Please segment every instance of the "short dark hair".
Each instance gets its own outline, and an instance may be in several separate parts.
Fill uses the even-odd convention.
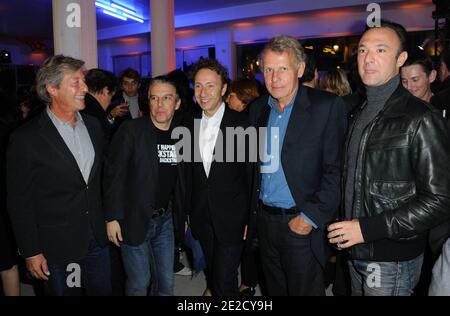
[[[160,75],[162,76],[153,77],[149,83],[147,92],[147,96],[150,91],[151,87],[156,84],[168,84],[174,87],[176,95],[175,96],[177,101],[180,97],[178,91],[177,85],[176,84],[172,79],[165,75]]]
[[[440,57],[440,61],[445,63],[445,66],[446,64],[448,70],[450,71],[450,49],[447,49],[443,50]]]
[[[407,32],[405,28],[400,24],[388,20],[382,19],[381,18],[379,28],[386,28],[390,29],[395,32],[399,40],[400,44],[398,55],[405,51],[408,51],[408,45]],[[368,31],[375,28],[378,28],[378,26],[374,26],[376,27],[367,27],[363,33],[362,35],[363,35]]]
[[[419,65],[427,75],[428,76],[430,75],[433,69],[433,63],[430,57],[426,55],[427,54],[422,51],[417,51],[419,50],[411,52],[412,53],[408,54],[408,58],[402,67],[414,65]]]
[[[229,80],[230,81],[227,69],[215,59],[209,58],[202,58],[194,64],[193,63],[190,76],[192,82],[195,82],[195,77],[199,71],[203,69],[207,69],[211,70],[215,72],[220,76],[222,81],[222,85],[227,84],[229,84]]]
[[[85,80],[86,84],[88,87],[89,92],[93,93],[97,93],[102,91],[104,87],[107,87],[110,93],[115,93],[117,86],[117,79],[113,73],[102,69],[94,68],[96,69],[91,69],[86,73]]]
[[[315,78],[315,72],[317,69],[316,59],[314,54],[313,52],[309,53],[305,52],[305,70],[302,77],[300,79],[301,82],[309,82]]]
[[[259,87],[258,83],[255,79],[251,79],[243,78],[245,79],[236,80],[232,81],[230,87],[230,91],[236,94],[238,98],[243,104],[248,105],[259,96]]]
[[[122,83],[125,77],[130,78],[138,82],[139,83],[141,79],[139,72],[131,68],[126,68],[126,69],[122,71],[119,78],[120,78],[120,82]]]

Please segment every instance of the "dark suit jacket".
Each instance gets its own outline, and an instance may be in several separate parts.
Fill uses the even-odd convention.
[[[345,106],[342,99],[332,94],[299,85],[298,91],[287,128],[281,153],[281,161],[288,185],[296,204],[296,208],[301,211],[318,225],[318,229],[313,229],[311,236],[311,247],[314,254],[321,264],[325,265],[329,251],[326,236],[326,227],[337,211],[340,200],[340,162],[346,123],[346,115]],[[271,109],[268,104],[268,96],[262,96],[252,106],[250,116],[251,124],[258,127],[266,127]],[[258,166],[254,172],[254,183],[252,193],[252,211],[258,209],[261,174]]]
[[[148,117],[142,117],[137,119],[125,121],[113,137],[105,164],[104,175],[104,208],[107,221],[118,220],[121,228],[124,243],[135,247],[143,242],[149,227],[149,223],[155,207],[158,182],[158,161],[156,128]],[[175,226],[184,226],[184,215],[182,206],[185,202],[185,189],[183,164],[178,165],[178,175],[172,205]]]
[[[85,96],[85,109],[80,112],[93,116],[97,118],[103,130],[107,144],[109,141],[110,135],[113,124],[109,123],[107,116],[107,112],[103,108],[99,102],[91,94],[87,93]]]
[[[100,189],[101,189],[100,174],[104,138],[99,124],[95,118],[81,114],[88,130],[95,152],[95,158],[87,186],[84,180],[75,159],[46,112],[44,110],[40,115],[28,122],[12,134],[7,156],[7,169],[8,207],[19,248],[23,257],[28,257],[43,253],[50,263],[65,263],[80,259],[85,256],[88,250],[91,227],[97,242],[101,245],[107,245],[105,221],[102,211]]]
[[[225,106],[225,111],[220,127],[223,137],[223,162],[212,161],[208,178],[205,173],[199,150],[199,132],[201,112],[196,114],[197,123],[191,122],[190,127],[193,144],[192,151],[200,161],[190,163],[190,184],[192,192],[189,209],[190,223],[193,235],[196,239],[200,239],[205,233],[205,221],[212,225],[216,236],[222,244],[235,244],[242,241],[245,226],[248,222],[249,212],[249,183],[248,162],[237,162],[236,153],[246,151],[245,147],[234,144],[234,162],[226,162],[226,152],[225,147],[227,142],[226,127],[248,127],[248,117]],[[215,154],[218,154],[219,144],[216,140]]]

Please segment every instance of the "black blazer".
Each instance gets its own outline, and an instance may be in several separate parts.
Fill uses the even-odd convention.
[[[328,242],[326,238],[326,227],[338,210],[340,199],[340,162],[346,124],[346,113],[345,106],[341,98],[329,93],[306,87],[299,84],[299,87],[286,132],[281,153],[281,161],[288,185],[296,204],[296,208],[301,211],[318,225],[318,229],[313,229],[311,236],[311,248],[319,262],[324,266],[328,255]],[[259,98],[252,106],[250,116],[251,124],[258,127],[266,127],[271,109],[268,104],[268,95]],[[258,208],[261,175],[259,166],[254,171],[254,184],[252,190],[252,209],[254,213]]]
[[[107,221],[118,220],[121,227],[123,242],[128,245],[137,246],[144,241],[155,206],[158,176],[158,161],[156,128],[148,117],[142,117],[137,119],[125,121],[112,139],[105,164],[104,173],[104,210]],[[185,201],[185,189],[183,164],[179,162],[177,182],[172,203],[172,209],[174,216],[174,226],[183,227],[182,232],[184,232],[184,218],[183,205]]]
[[[103,246],[107,244],[106,227],[101,205],[101,187],[100,174],[104,138],[100,125],[95,118],[82,114],[83,120],[88,130],[95,152],[95,159],[87,185],[84,180],[75,159],[46,112],[45,110],[41,114],[18,129],[12,134],[7,156],[7,172],[8,208],[21,255],[26,258],[42,253],[50,263],[65,263],[80,259],[85,256],[88,250],[91,227],[98,243]]]
[[[85,96],[85,109],[80,112],[96,117],[99,121],[104,133],[107,144],[109,142],[111,130],[113,126],[107,119],[107,113],[93,95],[87,93]]]
[[[197,123],[191,122],[190,127],[192,138],[192,151],[199,161],[190,163],[189,173],[191,194],[189,213],[190,224],[194,238],[199,239],[205,235],[205,227],[203,223],[207,220],[213,227],[216,236],[222,244],[235,244],[242,241],[245,226],[248,222],[249,214],[249,164],[245,162],[238,162],[234,154],[234,162],[226,162],[226,152],[225,147],[227,142],[226,127],[248,127],[248,117],[225,106],[225,111],[220,127],[223,137],[223,162],[212,161],[208,178],[205,173],[199,150],[199,132],[201,112],[196,114]],[[248,152],[245,147],[239,146],[235,141],[234,148],[234,153]],[[217,155],[219,143],[216,141],[215,151]]]

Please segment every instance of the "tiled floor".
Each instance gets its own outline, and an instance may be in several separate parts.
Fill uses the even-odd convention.
[[[206,283],[204,274],[201,272],[193,276],[183,276],[175,275],[175,283],[174,294],[177,296],[201,296],[206,288]],[[32,286],[26,284],[22,284],[21,290],[23,296],[35,296]],[[260,296],[261,294],[258,286],[256,289],[256,295]],[[184,255],[182,261],[186,265],[188,265]]]

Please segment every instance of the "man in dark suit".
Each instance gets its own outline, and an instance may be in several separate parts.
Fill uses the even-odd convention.
[[[7,156],[7,166],[8,208],[21,254],[26,260],[27,268],[35,278],[46,280],[46,288],[51,295],[79,295],[83,289],[87,295],[107,295],[111,294],[109,263],[105,221],[102,213],[100,175],[103,143],[104,139],[100,125],[96,119],[79,113],[85,107],[84,98],[87,90],[82,69],[85,62],[68,57],[57,55],[46,60],[37,74],[37,88],[40,98],[49,105],[46,110],[13,133]]]
[[[194,161],[191,165],[192,179],[192,195],[190,211],[190,224],[194,237],[199,240],[205,255],[207,267],[207,276],[208,286],[214,295],[223,296],[238,295],[238,268],[243,247],[244,228],[248,221],[248,196],[249,190],[246,163],[238,161],[234,155],[243,151],[236,147],[230,148],[223,147],[227,142],[226,128],[248,127],[246,116],[241,113],[230,110],[223,101],[227,89],[228,75],[226,69],[215,60],[211,59],[202,59],[193,66],[192,75],[196,100],[203,112],[197,114],[193,130],[193,143]],[[233,159],[225,159],[232,151]]]
[[[82,112],[96,117],[99,121],[103,129],[107,141],[109,141],[111,129],[114,123],[114,118],[108,118],[107,110],[116,91],[117,85],[117,80],[113,73],[100,69],[90,69],[86,74],[85,80],[88,88],[88,92],[85,96],[85,108]]]
[[[171,125],[175,110],[180,106],[180,99],[175,86],[167,77],[161,76],[152,80],[149,87],[150,116],[124,122],[112,139],[105,166],[104,179],[104,197],[108,236],[121,250],[126,276],[126,294],[130,296],[161,295],[173,295],[174,227],[173,220],[184,229],[185,221],[181,213],[185,194],[184,179],[182,163],[178,163],[174,141],[171,137],[172,130]]]
[[[305,69],[305,55],[302,47],[296,39],[288,36],[278,36],[271,39],[262,52],[261,63],[266,85],[270,95],[259,98],[251,109],[251,124],[257,127],[267,127],[265,135],[259,143],[264,144],[260,151],[260,157],[263,162],[255,169],[254,184],[252,192],[252,210],[257,210],[257,227],[262,259],[263,270],[269,295],[325,295],[323,270],[327,259],[328,252],[325,230],[338,208],[340,197],[340,156],[345,127],[345,115],[343,101],[334,95],[299,85],[299,80]]]

